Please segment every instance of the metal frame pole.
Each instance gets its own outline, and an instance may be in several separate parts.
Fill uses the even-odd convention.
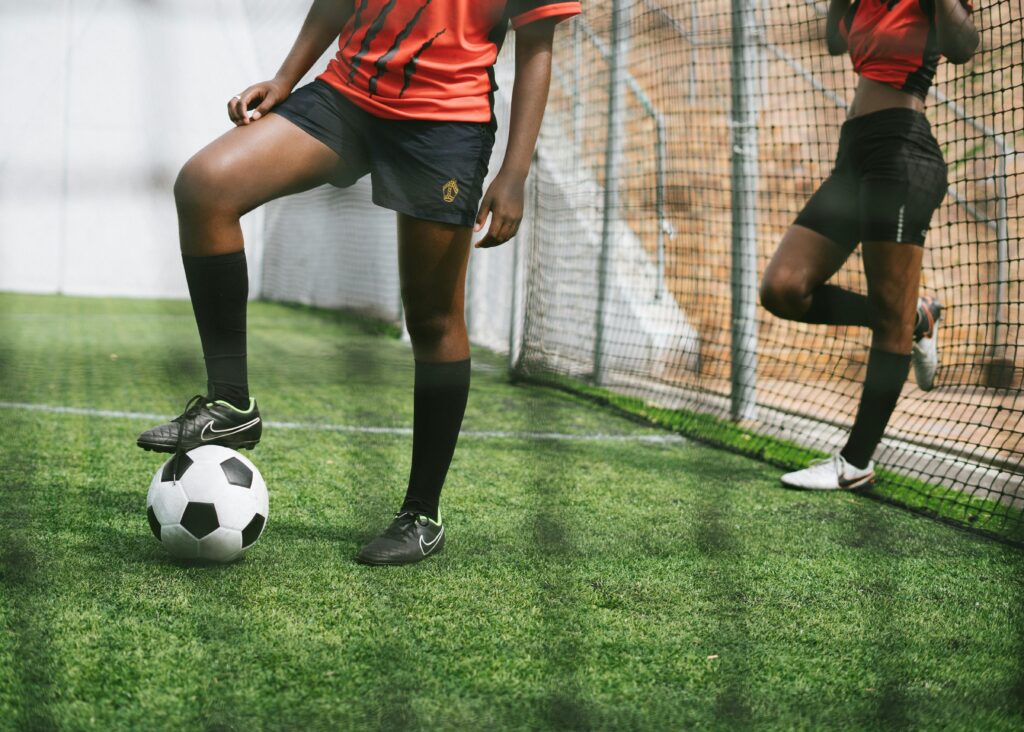
[[[996,261],[994,305],[992,316],[993,324],[988,356],[987,370],[985,379],[988,386],[1000,388],[1007,388],[1013,385],[1016,353],[1008,353],[1008,310],[1009,288],[1009,245],[1007,191],[1006,179],[1007,173],[1007,158],[1012,154],[1001,138],[997,136],[996,140],[998,151],[995,174],[996,196]]]
[[[666,140],[667,136],[665,120],[649,97],[630,72],[622,71],[622,80],[628,90],[633,94],[645,113],[651,119],[655,129],[655,138],[654,151],[656,167],[656,195],[657,233],[656,264],[657,268],[654,298],[658,301],[666,288],[665,281],[665,240],[675,240],[675,230],[665,211]],[[577,19],[578,25],[602,56],[611,64],[615,53],[584,21]]]
[[[756,0],[732,0],[732,101],[731,120],[732,142],[731,188],[732,192],[731,330],[731,417],[735,420],[750,420],[756,417],[757,393],[757,196],[759,188],[758,143],[758,119],[760,104],[761,51],[757,36]]]
[[[662,296],[667,290],[665,274],[666,262],[666,237],[670,240],[674,239],[675,233],[674,228],[667,217],[665,209],[665,201],[666,137],[664,120],[659,113],[654,112],[656,136],[656,209],[658,221],[656,260],[656,267],[655,300],[660,300]]]
[[[523,247],[532,246],[536,233],[536,228],[539,215],[539,152],[535,150],[532,161],[531,172],[527,180],[527,207],[528,226],[520,228],[520,233],[510,242],[513,247],[512,286],[509,327],[508,366],[510,372],[516,371],[526,329],[526,293],[521,291],[529,285],[521,270],[525,262],[529,262],[529,257],[522,252]],[[520,312],[524,313],[520,323]]]
[[[697,39],[698,15],[697,0],[691,0],[691,13],[689,35],[689,40],[691,48],[690,53],[690,71],[688,85],[688,95],[690,105],[694,104],[696,100],[696,93],[698,58]]]
[[[57,245],[56,268],[57,277],[56,290],[58,294],[64,294],[67,286],[66,278],[70,233],[70,201],[71,159],[72,153],[71,136],[72,100],[74,60],[75,8],[73,0],[64,0],[64,25],[65,41],[63,102],[62,119],[62,158],[59,230]]]
[[[613,226],[618,217],[620,204],[619,181],[623,155],[627,76],[626,68],[629,51],[631,15],[633,0],[613,0],[613,16],[609,65],[607,132],[604,173],[604,200],[601,244],[598,271],[598,292],[593,359],[594,363],[593,375],[596,383],[603,383],[606,379],[605,324],[609,286],[610,251],[612,246]]]
[[[524,244],[524,240],[517,238],[511,242],[513,249],[512,281],[509,326],[508,355],[508,367],[510,371],[514,371],[516,362],[518,320],[519,306],[520,272],[520,249]]]
[[[574,61],[572,94],[573,106],[573,138],[577,151],[582,151],[583,144],[582,135],[583,106],[581,96],[582,85],[581,80],[583,62],[582,45],[582,20],[578,17],[572,20]]]

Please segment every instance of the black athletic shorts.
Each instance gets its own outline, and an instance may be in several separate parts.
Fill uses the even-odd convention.
[[[334,150],[343,161],[342,172],[331,184],[342,188],[350,186],[369,172],[372,183],[372,199],[375,204],[417,218],[471,227],[476,217],[495,136],[495,124],[422,120],[396,120],[377,117],[361,109],[325,82],[317,80],[296,90],[273,110]]]
[[[821,185],[798,215],[795,223],[813,230],[851,251],[862,241],[892,241],[923,245],[933,215],[947,192],[947,169],[941,152],[924,114],[910,109],[892,108],[854,118],[845,122],[841,130],[838,154],[833,172]]]

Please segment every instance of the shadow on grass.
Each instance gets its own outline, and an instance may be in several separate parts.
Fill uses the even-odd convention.
[[[264,307],[280,308],[295,313],[300,313],[306,317],[330,325],[342,325],[366,335],[381,335],[396,339],[400,337],[401,331],[398,324],[384,320],[370,313],[361,313],[344,310],[335,310],[310,306],[296,303],[283,302],[265,303]]]
[[[0,521],[0,590],[10,609],[6,630],[13,642],[11,651],[13,679],[20,704],[13,723],[16,728],[30,730],[58,729],[50,708],[55,697],[56,663],[49,620],[51,603],[46,596],[49,586],[42,558],[36,554],[37,536],[47,531],[43,526],[46,510],[40,497],[40,488],[31,483],[35,461],[29,460],[0,465],[0,502],[7,506],[18,506],[18,510],[6,510]]]
[[[11,720],[16,728],[46,730],[58,728],[49,706],[55,698],[56,661],[48,619],[50,605],[45,596],[49,586],[41,559],[36,552],[38,534],[42,532],[48,508],[61,501],[61,494],[45,495],[34,479],[43,460],[36,444],[26,443],[25,436],[31,434],[32,420],[6,419],[0,425],[0,444],[21,446],[18,451],[6,450],[0,453],[0,518],[0,591],[11,609],[6,627],[0,627],[13,641],[11,652],[13,677],[18,689],[16,697],[20,700],[19,718]],[[0,394],[17,394],[20,375],[16,367],[19,359],[17,351],[5,347],[0,350]]]
[[[744,548],[733,530],[730,519],[732,504],[727,488],[712,488],[699,494],[694,520],[693,536],[697,552],[714,571],[707,590],[719,599],[719,610],[715,618],[716,630],[713,638],[722,648],[721,654],[715,649],[716,660],[721,666],[722,682],[714,703],[715,715],[724,729],[747,729],[753,721],[745,683],[750,679],[750,644],[745,587],[737,571]],[[716,482],[709,485],[728,486],[728,482]]]
[[[857,579],[863,598],[864,608],[874,634],[873,648],[877,649],[872,667],[877,670],[878,678],[872,698],[873,702],[860,720],[865,728],[892,730],[909,729],[914,715],[914,702],[906,692],[912,679],[907,679],[901,669],[913,667],[905,659],[907,648],[906,638],[893,611],[893,602],[898,600],[902,578],[903,560],[908,557],[903,553],[889,523],[891,516],[882,510],[862,510],[853,512],[847,531],[841,540],[846,546],[866,556],[854,565],[861,571]]]
[[[1016,715],[1021,722],[1021,727],[1024,728],[1024,623],[1016,623],[1015,628],[1015,648],[1012,649],[1016,662],[1015,676],[1008,691],[1007,697],[1010,703],[1011,713]],[[1013,595],[1016,607],[1024,609],[1024,553],[1007,548],[1006,553],[1009,561],[1016,567],[1015,575],[1017,579]]]
[[[579,552],[571,541],[568,523],[571,517],[562,513],[562,507],[570,504],[564,491],[573,484],[570,473],[573,460],[564,442],[534,443],[534,449],[524,452],[523,457],[538,462],[536,469],[528,471],[530,478],[527,488],[534,514],[529,518],[531,534],[539,553],[537,572],[542,611],[543,635],[546,639],[544,664],[550,686],[549,694],[537,711],[552,730],[582,730],[596,726],[593,711],[583,700],[579,670],[585,667],[583,652],[570,629],[585,623],[585,619],[579,617],[570,573],[565,567]],[[541,431],[553,429],[557,422],[552,401],[538,401],[533,417],[534,428]]]

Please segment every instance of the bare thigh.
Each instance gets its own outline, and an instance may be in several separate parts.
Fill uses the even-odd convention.
[[[890,242],[863,242],[864,268],[868,286],[868,294],[875,316],[875,323],[872,346],[893,353],[909,353],[912,347],[914,323],[919,293],[923,248],[914,244]]]
[[[407,326],[412,342],[415,358],[422,361],[445,362],[462,360],[470,356],[464,314],[465,283],[470,249],[471,228],[417,219],[400,213],[398,219],[399,272]]]
[[[232,129],[202,149],[184,165],[175,184],[175,196],[178,212],[181,247],[185,254],[200,255],[222,254],[240,250],[243,244],[238,218],[268,201],[315,187],[330,181],[345,165],[333,150],[279,115],[271,114],[256,122]]]

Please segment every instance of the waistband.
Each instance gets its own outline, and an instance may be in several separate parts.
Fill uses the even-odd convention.
[[[923,126],[930,129],[930,124],[926,116],[923,112],[903,107],[895,107],[880,110],[846,120],[841,127],[842,131],[854,134],[859,134],[864,131],[869,131],[892,126]]]

